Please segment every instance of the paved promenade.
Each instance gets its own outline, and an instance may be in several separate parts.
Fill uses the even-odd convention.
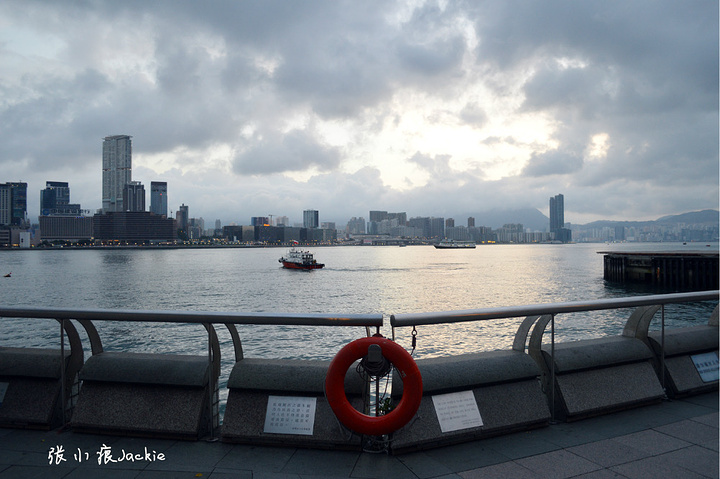
[[[64,431],[46,432],[0,429],[0,478],[138,478],[159,479],[200,477],[213,479],[230,478],[276,479],[295,478],[423,478],[588,478],[718,478],[718,393],[712,393],[571,423],[559,423],[546,428],[426,451],[394,456],[379,454],[246,446],[203,441],[193,442],[87,435]],[[125,453],[125,461],[110,462]],[[98,465],[98,457],[106,463]]]

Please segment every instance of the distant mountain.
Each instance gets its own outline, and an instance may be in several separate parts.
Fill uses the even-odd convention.
[[[519,209],[497,209],[481,212],[469,213],[462,216],[456,217],[456,225],[466,225],[465,219],[471,216],[475,218],[475,226],[487,226],[495,229],[503,227],[505,224],[518,223],[523,224],[524,228],[528,228],[534,231],[546,231],[549,227],[549,218],[543,214],[538,209],[532,208],[523,208]],[[462,217],[462,220],[457,220]]]
[[[709,209],[700,211],[667,216],[662,217],[656,220],[642,221],[622,221],[602,220],[593,222],[583,225],[573,224],[571,229],[579,229],[598,228],[622,226],[628,227],[633,226],[635,227],[656,224],[674,224],[681,223],[697,225],[703,224],[706,225],[718,225],[720,221],[720,211]]]
[[[708,209],[700,211],[662,217],[655,221],[659,223],[676,223],[717,225],[720,221],[720,211]]]

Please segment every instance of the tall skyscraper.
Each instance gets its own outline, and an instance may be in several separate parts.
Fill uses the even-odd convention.
[[[550,225],[550,231],[552,232],[560,229],[564,227],[564,196],[561,194],[559,194],[554,197],[550,198],[549,203]]]
[[[182,204],[179,209],[176,213],[176,218],[177,228],[182,231],[187,232],[189,224],[189,206]]]
[[[123,190],[126,184],[130,183],[132,179],[131,175],[132,165],[132,150],[131,137],[126,135],[117,135],[104,137],[103,148],[103,158],[102,169],[103,175],[102,198],[102,209],[104,213],[108,212],[125,211],[123,200]]]
[[[167,216],[168,209],[167,196],[167,182],[151,181],[151,200],[150,211],[156,215]]]
[[[0,184],[0,225],[10,225],[11,219],[11,187],[7,184]]]
[[[131,181],[124,186],[123,191],[123,195],[124,211],[130,211],[134,212],[145,211],[145,189],[141,182],[137,181]]]
[[[27,222],[27,183],[21,182],[10,182],[6,184],[10,186],[10,223],[14,226],[26,226]]]
[[[308,228],[318,228],[319,224],[319,212],[316,210],[304,210],[303,215],[303,227]]]
[[[555,234],[555,240],[565,243],[572,241],[572,233],[570,229],[565,228],[564,213],[564,197],[561,193],[550,199],[549,205],[550,219],[550,232]]]

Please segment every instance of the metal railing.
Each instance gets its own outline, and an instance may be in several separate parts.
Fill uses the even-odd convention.
[[[0,318],[23,318],[54,319],[60,323],[60,339],[61,359],[64,355],[67,321],[77,320],[86,330],[93,355],[102,352],[102,343],[92,321],[192,323],[203,325],[208,332],[208,360],[211,367],[219,367],[214,363],[219,360],[219,348],[217,336],[213,328],[213,324],[224,324],[231,333],[236,362],[243,358],[242,344],[235,325],[352,326],[366,327],[366,334],[370,336],[373,326],[378,333],[383,324],[383,314],[362,314],[340,315],[297,313],[245,313],[137,310],[123,309],[74,309],[52,308],[0,307]],[[541,316],[550,315],[551,335],[550,353],[552,360],[552,383],[554,383],[555,327],[555,316],[559,314],[648,306],[662,306],[661,333],[661,354],[664,359],[665,315],[664,305],[668,304],[719,300],[720,291],[710,291],[666,294],[559,303],[553,303],[454,311],[399,314],[390,315],[392,338],[395,339],[395,328],[427,325],[526,317],[517,333],[513,349],[525,351],[525,340],[520,347],[518,337],[526,338],[531,325]],[[64,367],[62,368],[62,385],[66,382]],[[551,388],[551,400],[554,405],[554,388]],[[63,404],[66,404],[65,392],[63,387]]]
[[[209,389],[209,403],[214,409],[211,418],[210,430],[212,434],[218,422],[216,405],[218,401],[216,376],[219,375],[220,351],[218,338],[213,325],[225,324],[231,336],[236,361],[243,359],[242,342],[235,326],[239,324],[246,325],[336,326],[354,326],[365,327],[367,336],[371,334],[370,328],[375,328],[378,333],[383,323],[383,316],[379,314],[332,315],[303,313],[244,313],[134,310],[126,309],[79,309],[57,308],[0,307],[0,318],[53,319],[60,323],[60,345],[62,420],[67,425],[66,408],[72,408],[72,404],[68,405],[66,387],[66,368],[62,366],[65,355],[65,334],[68,334],[73,349],[81,346],[71,320],[76,320],[83,326],[88,337],[93,355],[103,352],[102,341],[92,321],[145,322],[159,322],[203,325],[208,334],[208,348],[207,352],[211,381]]]
[[[552,419],[554,421],[555,401],[555,317],[559,314],[639,307],[661,306],[661,337],[660,370],[664,372],[665,364],[665,305],[670,304],[716,300],[720,300],[720,290],[709,291],[665,294],[559,303],[554,303],[443,312],[413,313],[392,315],[390,319],[393,339],[395,339],[395,328],[404,327],[413,327],[413,349],[415,345],[416,326],[424,325],[447,324],[474,321],[483,321],[521,317],[526,318],[521,324],[515,336],[513,350],[525,352],[526,342],[530,328],[537,322],[542,323],[541,317],[548,316],[551,327],[550,358],[550,400]],[[663,372],[660,376],[663,390],[665,390],[665,375]],[[654,313],[650,313],[648,321]]]

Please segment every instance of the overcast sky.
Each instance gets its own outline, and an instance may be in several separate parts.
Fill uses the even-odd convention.
[[[59,1],[5,0],[0,3],[0,182],[27,181],[29,217],[36,221],[40,192],[46,181],[69,181],[72,201],[93,210],[101,207],[102,137],[124,133],[133,137],[133,178],[146,184],[148,206],[150,181],[167,181],[170,211],[189,204],[190,216],[248,225],[251,216],[287,215],[291,222],[301,222],[303,209],[319,209],[321,221],[344,223],[352,216],[368,218],[368,210],[406,211],[409,216],[455,216],[497,208],[534,207],[547,214],[549,198],[561,192],[565,197],[565,221],[582,224],[598,219],[641,220],[718,206],[718,2],[714,0],[679,1],[337,1]]]

